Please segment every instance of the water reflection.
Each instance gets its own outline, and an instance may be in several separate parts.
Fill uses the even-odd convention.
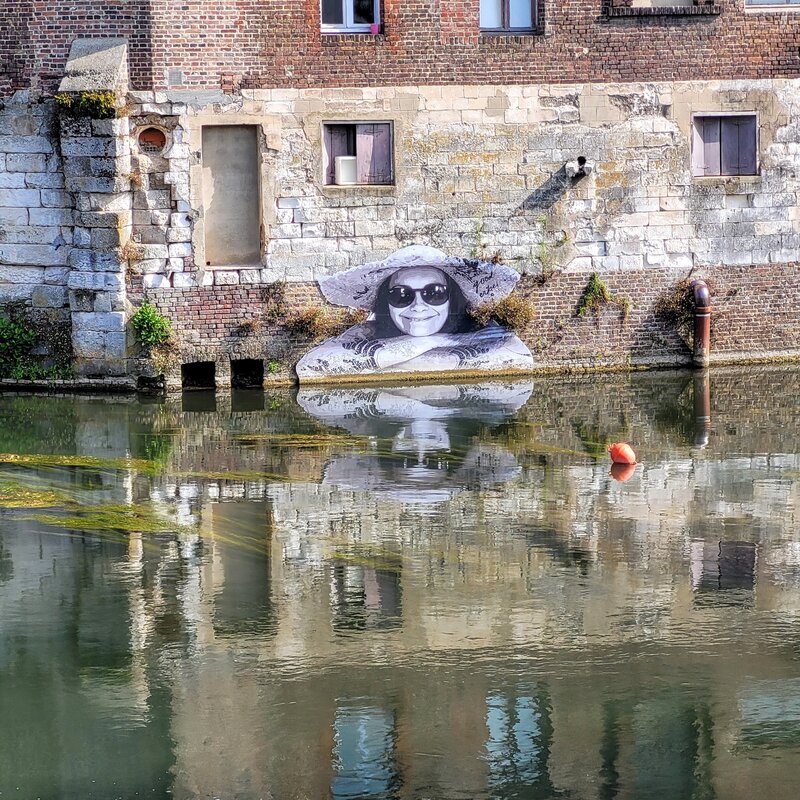
[[[79,454],[148,460],[152,468],[0,465],[0,487],[57,488],[71,499],[43,512],[0,506],[0,780],[1,797],[171,797],[704,798],[794,797],[800,766],[800,545],[797,534],[800,371],[756,370],[750,372],[674,373],[564,379],[518,384],[321,391],[224,397],[192,405],[92,398],[0,398],[0,418],[20,431],[0,430],[6,452]],[[87,530],[70,504],[139,509],[139,519],[159,520],[158,532]],[[605,446],[621,439],[633,443],[642,461],[624,483],[610,476]]]
[[[393,499],[415,504],[444,502],[460,491],[491,486],[511,480],[522,472],[518,462],[505,448],[476,439],[493,425],[497,425],[525,404],[534,389],[531,382],[494,382],[485,384],[442,386],[430,385],[376,389],[301,389],[296,400],[303,409],[322,422],[372,439],[375,451],[362,454],[338,456],[326,465],[323,482],[347,489],[384,494]]]

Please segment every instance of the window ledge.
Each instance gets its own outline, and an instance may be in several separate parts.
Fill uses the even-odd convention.
[[[762,182],[762,177],[759,173],[755,175],[727,175],[705,176],[693,176],[692,179],[694,182],[706,184],[717,183],[723,183],[727,184],[731,183],[754,184]]]
[[[542,31],[535,30],[529,31],[516,31],[512,32],[494,31],[481,31],[478,40],[479,44],[490,44],[495,46],[501,43],[528,45],[542,35]]]
[[[698,6],[674,6],[652,7],[609,7],[608,16],[613,18],[656,16],[697,16],[720,15],[721,7],[717,5],[700,5]]]
[[[351,192],[358,194],[370,193],[387,194],[391,194],[395,192],[396,188],[396,184],[350,184],[346,185],[328,184],[322,186],[323,193],[329,193],[333,195]]]
[[[375,43],[383,43],[386,39],[385,34],[381,33],[377,34],[373,34],[369,31],[321,31],[321,37],[322,43],[330,45],[339,44],[343,42],[356,42],[360,44]]]
[[[749,3],[745,0],[745,5],[744,9],[746,14],[751,14],[800,13],[800,5],[793,3],[790,4],[786,3],[782,4],[777,2],[769,4],[765,4]]]

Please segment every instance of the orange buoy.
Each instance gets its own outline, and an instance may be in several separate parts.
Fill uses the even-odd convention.
[[[632,448],[626,443],[617,442],[608,446],[608,452],[610,453],[612,461],[616,464],[627,464],[629,465],[637,463],[636,455]]]
[[[631,478],[635,472],[637,465],[633,464],[613,463],[610,470],[610,475],[615,481],[624,482]]]

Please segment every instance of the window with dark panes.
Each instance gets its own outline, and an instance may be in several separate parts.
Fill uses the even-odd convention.
[[[322,29],[330,32],[345,31],[367,31],[371,25],[379,22],[379,0],[321,0],[321,15]]]
[[[336,159],[341,156],[355,158],[356,184],[391,184],[393,180],[392,124],[387,122],[375,123],[327,123],[323,125],[323,137],[325,184],[332,185],[336,183]]]
[[[736,114],[734,115],[695,115],[693,119],[693,138],[692,161],[693,173],[694,177],[752,175],[757,174],[757,119],[755,114]]]
[[[485,31],[529,31],[534,28],[535,20],[534,4],[537,0],[480,0],[480,28]]]

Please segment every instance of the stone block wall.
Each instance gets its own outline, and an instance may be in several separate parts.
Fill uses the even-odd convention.
[[[35,308],[63,308],[67,303],[68,256],[73,236],[73,205],[71,196],[64,190],[64,178],[61,159],[52,133],[55,125],[54,102],[38,102],[38,98],[27,93],[21,93],[0,109],[0,266],[0,304],[19,301],[31,304]]]

